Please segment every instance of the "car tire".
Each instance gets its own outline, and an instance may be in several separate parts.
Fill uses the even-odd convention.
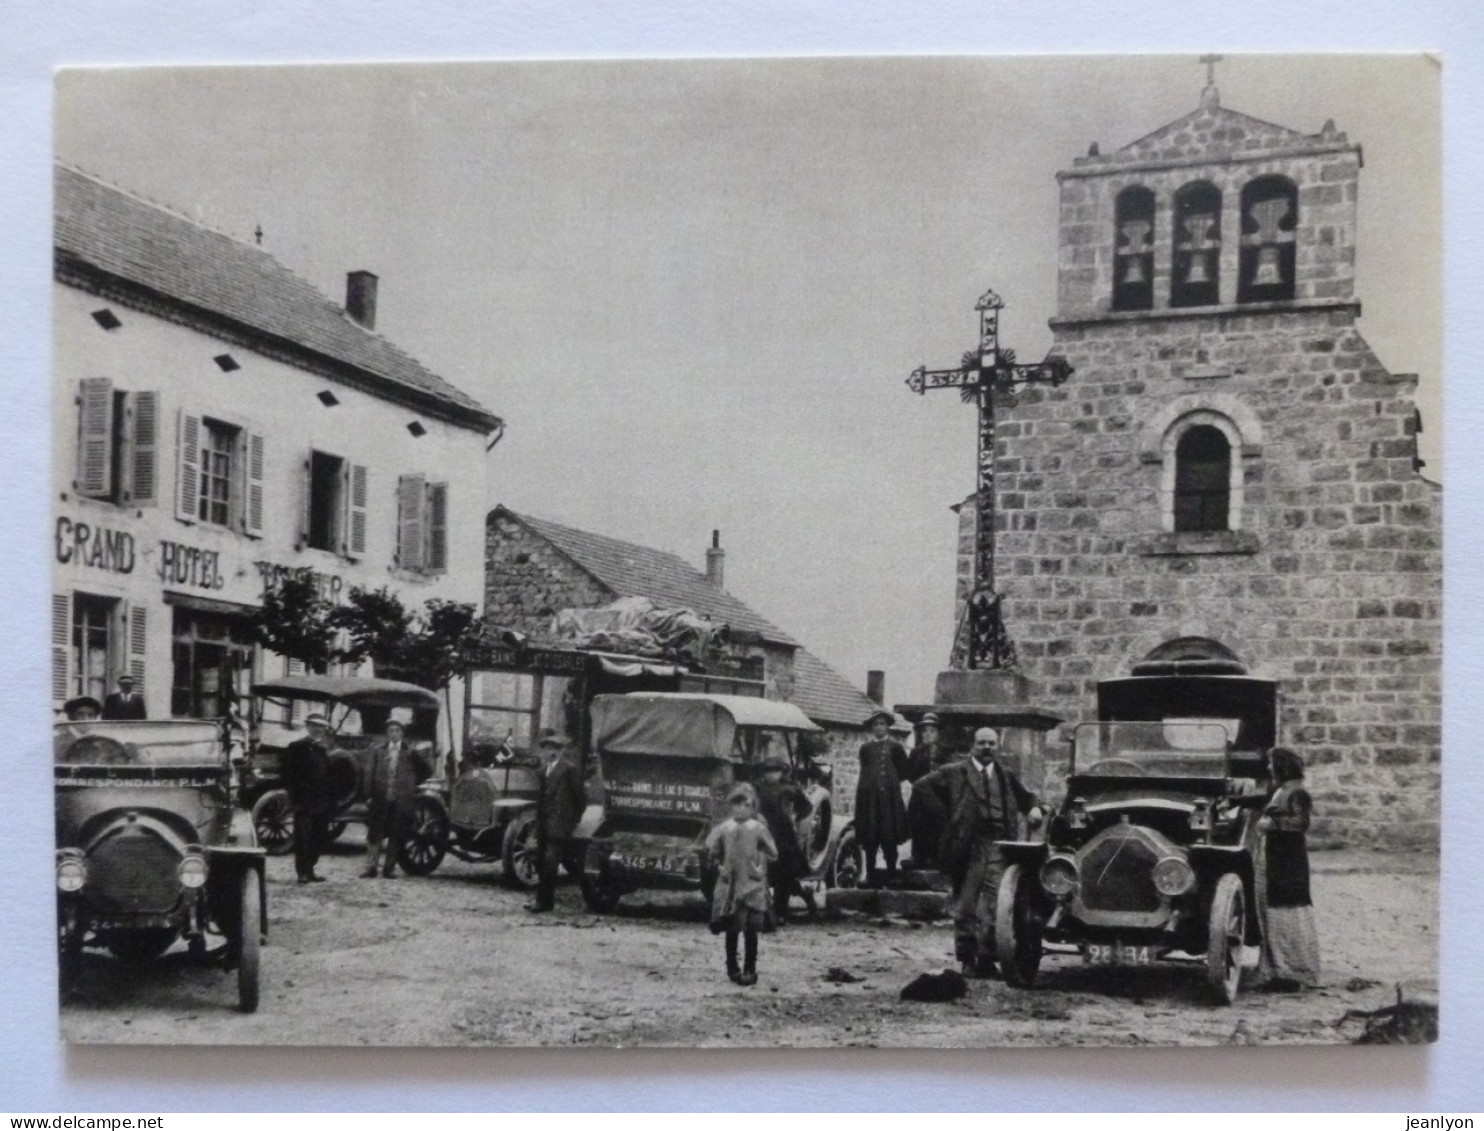
[[[540,858],[537,840],[536,813],[534,809],[521,811],[508,825],[504,837],[501,857],[505,884],[514,890],[527,891],[534,889],[539,879]]]
[[[439,803],[425,796],[415,798],[412,820],[412,827],[400,847],[398,861],[403,870],[412,875],[421,876],[430,874],[441,864],[449,848],[450,830],[445,811]]]
[[[1018,863],[1006,867],[997,891],[995,928],[996,958],[1003,977],[1009,985],[1026,988],[1034,985],[1042,955],[1042,928],[1032,902],[1033,894],[1027,887],[1024,867]]]
[[[239,1009],[246,1014],[255,1012],[259,1004],[260,952],[262,929],[261,877],[255,868],[246,868],[241,879],[237,930],[239,936],[236,944]]]
[[[863,855],[859,847],[854,828],[849,826],[841,835],[837,842],[833,858],[826,877],[827,886],[839,888],[855,888],[860,886],[865,869]]]
[[[1211,903],[1208,921],[1206,964],[1207,981],[1220,1004],[1232,1005],[1238,995],[1242,970],[1242,959],[1245,942],[1246,914],[1245,890],[1241,877],[1235,873],[1225,873],[1217,884]]]
[[[258,843],[269,855],[282,856],[292,852],[294,836],[294,814],[292,802],[286,790],[276,789],[264,793],[253,806],[251,816]]]

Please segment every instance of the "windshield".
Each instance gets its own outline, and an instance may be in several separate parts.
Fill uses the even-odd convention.
[[[1217,719],[1169,719],[1159,722],[1121,722],[1080,724],[1074,732],[1073,773],[1085,774],[1211,777],[1225,777],[1227,753],[1238,728],[1235,720]]]
[[[59,723],[54,727],[54,761],[60,765],[120,765],[181,767],[220,766],[227,756],[221,744],[219,726],[213,722],[181,721],[158,721],[128,722],[94,720]]]

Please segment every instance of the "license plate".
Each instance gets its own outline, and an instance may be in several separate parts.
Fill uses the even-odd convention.
[[[631,871],[681,875],[686,874],[686,857],[677,856],[615,853],[611,858],[613,863],[623,869]]]
[[[1153,959],[1150,947],[1146,945],[1140,946],[1115,943],[1090,943],[1084,945],[1083,960],[1085,965],[1112,966],[1142,966],[1151,964]]]

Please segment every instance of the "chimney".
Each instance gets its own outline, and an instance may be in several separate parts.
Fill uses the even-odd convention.
[[[706,577],[708,582],[720,590],[724,587],[724,567],[725,551],[720,547],[719,538],[719,530],[713,529],[711,545],[706,552]]]
[[[866,691],[867,697],[879,706],[884,706],[885,694],[885,671],[872,669],[867,671]]]
[[[347,273],[345,309],[350,317],[368,330],[375,329],[378,276],[368,271],[361,270]]]

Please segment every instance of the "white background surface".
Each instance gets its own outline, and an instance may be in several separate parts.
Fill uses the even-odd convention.
[[[1476,728],[1479,614],[1468,606],[1478,574],[1473,520],[1482,477],[1474,437],[1480,412],[1478,330],[1480,21],[1473,4],[1381,3],[974,3],[911,5],[736,3],[720,6],[657,2],[538,4],[314,0],[247,5],[210,0],[132,5],[85,0],[59,5],[0,0],[0,380],[6,410],[0,414],[0,529],[5,529],[5,604],[0,610],[0,721],[7,739],[0,789],[0,1109],[22,1110],[656,1108],[1320,1109],[1478,1110],[1484,1103],[1478,1052],[1484,1045],[1479,810],[1484,784],[1469,737]],[[1171,51],[1425,50],[1444,53],[1447,304],[1445,356],[1448,592],[1443,1042],[1431,1049],[1068,1050],[886,1053],[774,1052],[742,1056],[663,1051],[609,1052],[443,1050],[63,1049],[57,1041],[51,895],[47,884],[52,842],[46,699],[48,293],[50,280],[51,69],[60,64],[350,61],[515,58]],[[958,337],[921,361],[951,365]],[[964,309],[963,341],[972,333],[972,310]]]

